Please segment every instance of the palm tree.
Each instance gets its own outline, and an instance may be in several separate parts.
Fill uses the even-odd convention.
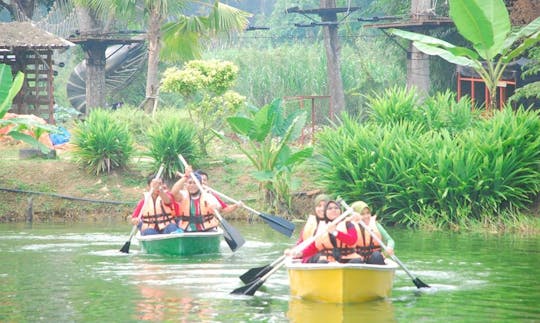
[[[99,13],[105,18],[113,12],[118,19],[133,20],[142,11],[146,19],[143,23],[147,27],[148,61],[147,78],[145,99],[141,105],[147,112],[153,108],[158,96],[159,82],[158,68],[160,59],[171,62],[182,61],[200,57],[204,40],[208,37],[245,30],[248,23],[249,14],[236,8],[223,4],[218,1],[177,0],[76,0],[79,7],[90,8],[93,13]],[[202,14],[189,16],[183,13],[195,9]]]
[[[208,37],[242,31],[247,27],[249,14],[236,8],[223,4],[218,1],[174,0],[144,0],[144,12],[147,17],[148,64],[146,90],[146,97],[141,105],[147,112],[153,108],[158,96],[159,84],[158,66],[160,59],[171,62],[183,61],[195,58],[200,58],[203,42]],[[116,0],[112,1],[115,6],[115,10],[124,13],[133,13],[136,9],[134,0]],[[196,12],[203,12],[203,14],[190,16],[183,14],[190,9],[201,9]]]

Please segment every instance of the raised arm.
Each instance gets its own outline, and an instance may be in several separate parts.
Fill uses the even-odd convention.
[[[183,196],[180,192],[185,186],[185,184],[187,180],[190,176],[192,170],[191,166],[188,165],[185,169],[185,171],[183,175],[173,186],[170,191],[174,198],[176,202],[180,203],[182,201],[183,197]]]

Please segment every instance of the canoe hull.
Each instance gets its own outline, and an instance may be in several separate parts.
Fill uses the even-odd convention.
[[[394,262],[389,261],[387,265],[347,264],[313,264],[293,263],[287,264],[290,284],[290,291],[292,296],[315,301],[333,303],[360,303],[389,297],[391,293],[395,271],[398,267]]]
[[[220,248],[221,237],[223,236],[223,231],[217,231],[215,232],[202,232],[171,234],[162,234],[143,236],[137,236],[143,251],[149,254],[176,255],[192,255],[218,253]]]

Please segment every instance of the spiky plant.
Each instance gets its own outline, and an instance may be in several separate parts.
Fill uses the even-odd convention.
[[[113,118],[109,112],[101,109],[94,109],[85,121],[79,121],[74,130],[73,143],[75,146],[74,154],[76,161],[91,173],[98,175],[103,172],[109,173],[114,169],[126,168],[133,151],[132,138],[126,125]]]

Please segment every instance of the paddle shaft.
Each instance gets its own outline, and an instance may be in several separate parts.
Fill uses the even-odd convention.
[[[230,237],[230,242],[227,238],[226,240],[230,248],[234,251],[245,243],[245,241],[239,233],[224,219],[216,208],[212,208],[214,214],[222,225],[224,229]],[[190,176],[195,183],[199,189],[201,195],[205,193],[205,192],[201,184],[193,172],[190,172]],[[181,161],[185,167],[189,166],[187,162],[181,154],[179,154],[178,157]],[[232,242],[235,245],[231,245]]]
[[[323,231],[303,241],[292,249],[293,253],[297,253],[301,252],[317,239],[324,235],[329,233],[327,231]],[[280,267],[282,266],[286,259],[285,254],[272,263],[275,267],[266,274],[260,278],[261,280],[265,280],[272,274]],[[331,222],[331,223],[336,225],[340,222],[351,213],[352,213],[352,209],[346,211]]]
[[[202,185],[193,173],[192,171],[190,174],[190,176],[193,180],[199,189],[201,194],[202,194],[205,192],[202,186]],[[214,208],[211,209],[215,212],[216,217],[219,219],[220,223],[221,221],[222,223],[223,219],[219,212]],[[187,162],[181,154],[178,155],[178,156],[183,164],[184,164],[184,167],[188,166],[188,164]]]
[[[232,198],[220,192],[219,192],[212,188],[208,186],[206,186],[208,190],[209,190],[213,193],[234,203],[237,204],[240,202]],[[261,213],[257,211],[242,203],[242,206],[249,211],[254,213],[260,215]]]
[[[380,238],[376,235],[374,233],[361,219],[358,223],[369,233],[376,242],[378,242],[381,247],[382,247],[386,252],[388,248]],[[414,276],[406,267],[395,255],[391,255],[390,258],[400,265],[405,272],[412,278],[415,283],[416,285],[417,283],[418,278],[414,277]],[[342,200],[341,203],[347,210],[352,210],[353,209]],[[428,287],[430,286],[425,285]]]
[[[257,211],[249,207],[242,203],[240,204],[249,211],[256,214],[263,219],[265,223],[269,224],[271,228],[291,238],[292,233],[294,232],[295,226],[292,222],[289,221],[271,214],[265,214]],[[210,192],[230,201],[238,205],[239,202],[228,196],[224,194],[217,191],[211,187],[205,186]]]
[[[160,178],[164,170],[164,166],[165,165],[161,164],[159,169],[155,177],[154,176],[154,180]],[[142,217],[142,212],[143,208],[141,208],[141,210],[139,213],[138,217],[137,218],[139,222]],[[147,194],[151,196],[153,193],[153,187],[150,187],[149,193]],[[134,229],[136,229],[136,225],[135,224]],[[146,195],[145,198],[146,199]],[[146,204],[146,200],[145,201]]]
[[[130,243],[137,230],[137,228],[138,224],[133,225],[133,226],[128,240],[121,249],[120,251],[128,253]],[[164,165],[162,163],[154,179],[156,179],[160,178],[162,173],[164,169]],[[142,207],[137,218],[139,223],[142,216],[142,212],[143,208]],[[149,191],[150,196],[153,192],[152,186]],[[146,202],[146,195],[145,197],[145,204]]]

